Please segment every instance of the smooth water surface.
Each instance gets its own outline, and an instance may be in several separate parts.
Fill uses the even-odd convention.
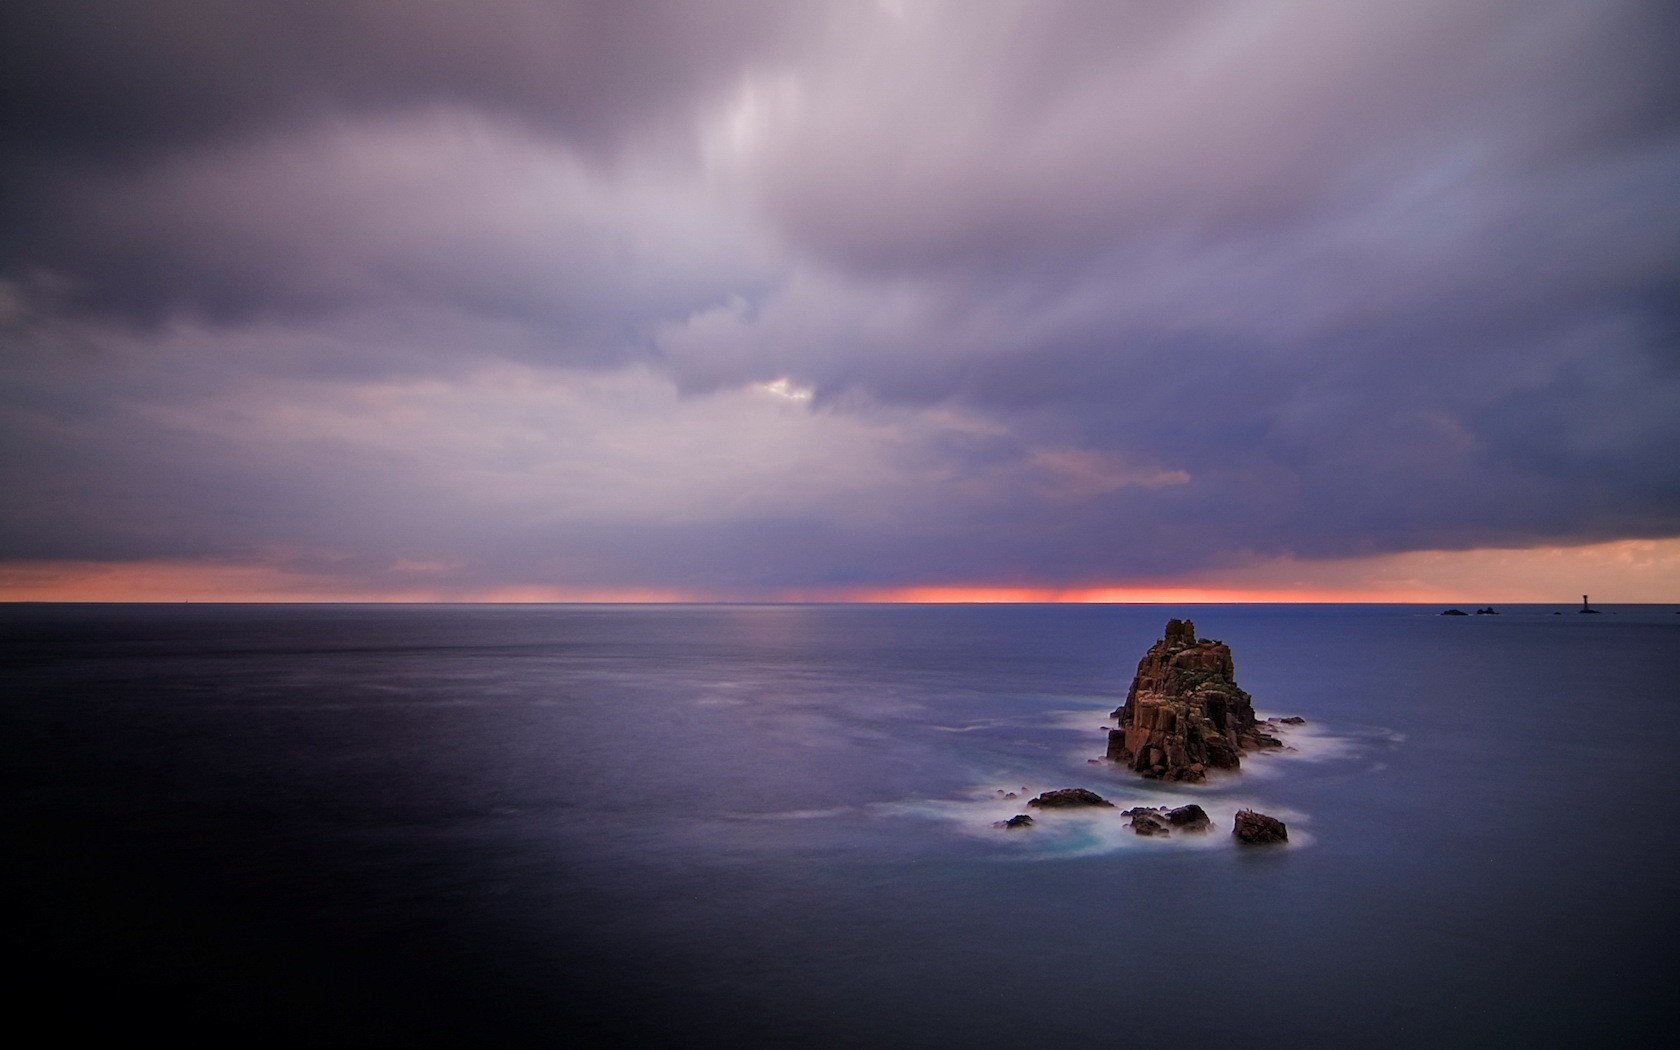
[[[319,1042],[556,1044],[578,1035],[666,1044],[1049,1046],[1165,1039],[1184,1045],[1546,1045],[1659,1042],[1678,971],[1671,936],[1680,834],[1668,809],[1680,783],[1680,618],[1671,607],[1609,607],[1597,618],[1532,606],[1464,620],[1400,606],[481,606],[0,606],[7,929],[26,970],[14,1010],[47,1016],[58,1031],[290,1037]],[[1169,614],[1233,645],[1239,679],[1264,714],[1307,716],[1290,755],[1249,759],[1243,773],[1202,788],[1150,786],[1104,763],[1102,725]],[[1026,809],[996,792],[1084,785],[1124,804],[1195,800],[1216,816],[1212,835],[1141,840],[1113,813],[1046,815],[1029,831],[998,832],[990,822]],[[1239,849],[1227,833],[1238,804],[1286,818],[1293,842],[1282,849]]]

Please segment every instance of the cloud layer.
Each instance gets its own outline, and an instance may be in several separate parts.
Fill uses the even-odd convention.
[[[0,492],[0,559],[35,581],[48,565],[245,564],[372,592],[510,593],[525,589],[764,595],[951,585],[1157,586],[1266,576],[1257,566],[1339,565],[1429,551],[1566,547],[1680,535],[1680,14],[1664,3],[1338,2],[684,4],[537,3],[272,5],[160,2],[13,4],[0,15]]]

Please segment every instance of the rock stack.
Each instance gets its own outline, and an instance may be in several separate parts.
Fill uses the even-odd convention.
[[[1109,732],[1107,759],[1125,764],[1147,778],[1194,782],[1204,780],[1208,769],[1238,769],[1241,750],[1281,747],[1281,740],[1263,731],[1248,694],[1236,685],[1230,648],[1222,642],[1197,639],[1193,621],[1173,619],[1166,624],[1165,637],[1157,641],[1143,657],[1124,704],[1114,712],[1120,727]]]

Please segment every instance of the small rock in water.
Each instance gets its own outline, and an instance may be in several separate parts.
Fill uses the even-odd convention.
[[[1145,836],[1164,835],[1170,834],[1170,830],[1165,820],[1153,813],[1147,812],[1136,812],[1130,822],[1130,826],[1136,834]]]
[[[1211,821],[1207,814],[1198,804],[1189,804],[1166,811],[1167,823],[1186,831],[1207,831],[1211,826]]]
[[[1019,814],[1006,820],[995,822],[993,827],[1003,829],[1016,829],[1030,827],[1035,823],[1032,817],[1026,814]]]
[[[1468,616],[1469,614],[1460,609],[1452,608],[1442,612],[1440,615],[1447,616]]]
[[[1286,825],[1275,818],[1250,810],[1244,809],[1236,814],[1233,831],[1233,835],[1243,844],[1267,844],[1287,841],[1287,832]]]
[[[1281,724],[1294,725],[1301,725],[1307,723],[1305,718],[1298,716],[1289,716],[1278,719]]]
[[[1053,808],[1062,808],[1092,806],[1113,808],[1113,804],[1095,793],[1083,788],[1068,788],[1044,792],[1027,803],[1030,807]]]

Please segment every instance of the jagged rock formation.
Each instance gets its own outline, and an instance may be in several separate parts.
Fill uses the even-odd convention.
[[[1233,834],[1242,844],[1267,844],[1287,841],[1287,832],[1286,825],[1275,818],[1250,810],[1244,809],[1236,814],[1233,830]]]
[[[993,823],[995,828],[1011,830],[1030,827],[1035,823],[1032,817],[1026,814],[1019,814],[1004,820]]]
[[[1113,804],[1095,793],[1083,788],[1065,788],[1045,792],[1027,802],[1028,807],[1053,808],[1064,808],[1090,806],[1113,808]]]
[[[1147,778],[1181,781],[1202,781],[1208,769],[1238,769],[1241,750],[1280,747],[1282,741],[1263,731],[1248,694],[1236,685],[1230,648],[1222,642],[1196,639],[1193,621],[1173,619],[1168,621],[1164,636],[1143,657],[1124,704],[1114,712],[1120,727],[1109,732],[1107,759],[1124,763]]]

